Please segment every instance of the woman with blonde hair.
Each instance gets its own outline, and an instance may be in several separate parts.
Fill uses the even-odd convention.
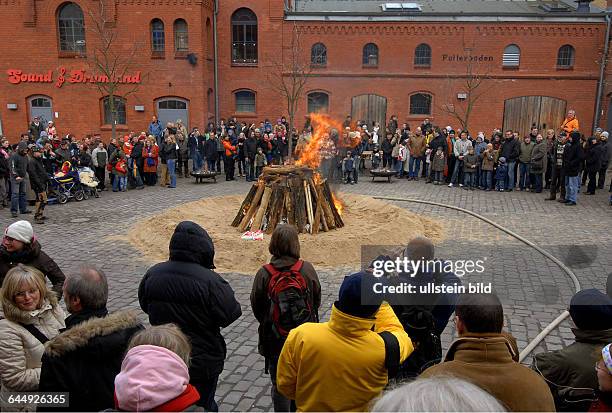
[[[122,411],[162,411],[166,412],[181,411],[193,411],[197,409],[195,405],[200,399],[200,395],[195,387],[189,384],[190,379],[188,370],[191,350],[191,345],[186,335],[174,324],[164,324],[151,327],[134,335],[131,340],[119,374],[115,377],[115,409]]]
[[[155,136],[150,135],[146,138],[144,148],[143,146],[142,156],[144,160],[144,165],[143,169],[144,177],[144,183],[148,186],[153,186],[156,184],[157,176],[157,171],[159,152],[159,147],[157,146]]]
[[[8,393],[17,392],[30,392],[38,390],[41,368],[41,359],[44,352],[44,343],[60,333],[60,329],[64,328],[64,313],[58,302],[57,296],[46,286],[45,277],[38,269],[19,264],[8,272],[2,283],[1,297],[3,310],[5,319],[0,320],[0,335],[2,343],[0,347],[0,380],[2,384],[0,392],[1,401],[0,406],[3,411],[19,409],[28,411],[35,410],[35,406],[16,406],[8,401]]]

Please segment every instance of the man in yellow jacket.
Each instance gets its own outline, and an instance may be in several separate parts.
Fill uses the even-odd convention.
[[[575,116],[575,111],[571,109],[567,112],[567,116],[563,123],[562,122],[561,129],[564,131],[569,135],[571,133],[579,130],[579,124],[578,120]]]
[[[413,351],[413,345],[391,307],[378,296],[371,305],[362,305],[362,282],[368,286],[372,276],[362,272],[346,277],[340,287],[339,300],[334,303],[329,323],[305,323],[291,331],[284,345],[278,362],[277,379],[277,389],[288,398],[295,400],[298,411],[367,411],[370,402],[380,394],[388,382],[388,372],[385,364],[386,346],[380,332],[390,332],[399,344],[399,363],[403,362]]]

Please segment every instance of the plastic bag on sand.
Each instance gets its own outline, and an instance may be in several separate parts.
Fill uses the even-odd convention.
[[[248,231],[243,234],[242,233],[241,239],[246,240],[263,240],[263,232],[260,230],[254,232]]]

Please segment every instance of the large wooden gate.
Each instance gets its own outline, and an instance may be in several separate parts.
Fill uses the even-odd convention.
[[[387,99],[385,97],[373,94],[365,94],[363,95],[359,95],[352,98],[352,105],[351,116],[354,121],[365,121],[370,129],[374,121],[379,122],[383,131],[386,124]]]
[[[510,129],[514,131],[518,131],[521,136],[527,135],[532,127],[537,127],[541,131],[551,128],[557,131],[560,127],[565,117],[566,101],[561,99],[545,96],[523,96],[505,100],[504,109],[504,131]]]

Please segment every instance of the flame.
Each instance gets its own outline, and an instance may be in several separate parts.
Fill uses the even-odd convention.
[[[337,211],[340,216],[342,216],[345,205],[343,201],[339,198],[336,197],[332,191],[332,198]]]
[[[315,172],[313,176],[314,183],[317,185],[319,185],[323,183],[323,179],[321,174],[317,172]]]
[[[354,148],[361,140],[359,133],[352,133],[344,139],[343,134],[344,131],[341,122],[325,114],[310,113],[309,115],[313,131],[312,136],[305,148],[301,151],[300,158],[296,161],[296,165],[301,166],[307,166],[314,169],[318,168],[321,162],[321,150],[334,150],[338,147]],[[340,134],[337,145],[330,136],[333,133]]]

